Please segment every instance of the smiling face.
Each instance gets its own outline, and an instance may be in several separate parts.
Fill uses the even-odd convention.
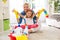
[[[23,9],[24,7],[24,11],[27,12],[28,9],[29,11],[29,4],[27,3],[25,3]]]
[[[32,18],[33,13],[31,12],[33,11],[28,11],[26,14],[27,19],[28,18]]]

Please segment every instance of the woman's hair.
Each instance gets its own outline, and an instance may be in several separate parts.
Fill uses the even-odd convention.
[[[30,12],[32,12],[31,16],[29,17],[32,18],[33,17],[33,11],[31,10],[29,10],[25,13]],[[27,14],[26,17],[27,18],[28,18]]]
[[[24,3],[24,5],[28,5],[29,7],[29,3]]]

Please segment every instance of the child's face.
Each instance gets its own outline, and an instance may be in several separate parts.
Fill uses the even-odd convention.
[[[29,10],[29,5],[24,5],[24,11],[25,11]]]
[[[32,12],[30,11],[29,10],[26,14],[26,15],[28,18],[32,16]]]

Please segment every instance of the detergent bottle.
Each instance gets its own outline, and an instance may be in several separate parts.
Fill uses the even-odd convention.
[[[23,33],[27,35],[28,33],[28,26],[26,26]]]
[[[21,36],[23,31],[24,30],[20,27],[17,27],[14,31],[13,37],[14,36]]]

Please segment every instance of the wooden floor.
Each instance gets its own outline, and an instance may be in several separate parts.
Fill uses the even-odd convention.
[[[41,28],[42,31],[39,31],[35,33],[31,33],[29,37],[29,40],[60,40],[60,29],[52,27],[46,26],[43,25]]]
[[[35,33],[30,33],[29,36],[29,40],[60,40],[60,29],[59,29],[52,27],[43,26],[42,28],[41,26],[41,30]],[[8,32],[5,33],[1,35],[0,33],[0,40],[5,40],[3,39],[8,40],[9,40],[8,36],[6,35],[10,32],[6,33]]]

